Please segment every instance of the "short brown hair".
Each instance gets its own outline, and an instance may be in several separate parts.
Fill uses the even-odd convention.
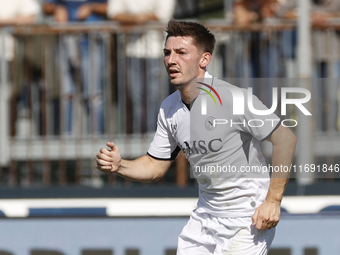
[[[201,49],[205,52],[213,53],[216,41],[214,34],[211,33],[207,28],[200,24],[195,22],[177,21],[176,21],[172,19],[168,22],[167,26],[167,30],[166,28],[167,35],[166,40],[170,37],[175,36],[173,37],[180,36],[188,36],[192,37],[196,46]]]

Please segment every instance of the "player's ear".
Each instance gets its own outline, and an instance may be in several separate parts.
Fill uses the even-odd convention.
[[[212,55],[210,54],[212,53],[207,52],[203,52],[205,53],[202,53],[200,61],[200,67],[203,68],[207,67],[209,64],[211,60]]]

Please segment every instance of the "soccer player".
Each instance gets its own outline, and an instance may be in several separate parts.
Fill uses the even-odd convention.
[[[181,149],[186,155],[193,168],[219,164],[221,166],[236,166],[238,170],[245,166],[264,166],[265,162],[259,147],[259,141],[268,140],[273,144],[272,161],[273,166],[290,166],[296,146],[296,137],[289,129],[273,121],[248,125],[250,120],[279,119],[273,114],[263,117],[256,116],[248,109],[244,109],[244,115],[233,115],[231,110],[233,105],[230,91],[235,87],[210,75],[206,70],[211,60],[216,38],[208,29],[198,23],[170,20],[167,27],[167,36],[164,49],[164,63],[172,84],[178,89],[166,98],[160,107],[156,134],[147,154],[135,160],[126,160],[122,159],[117,146],[111,141],[106,144],[111,149],[102,148],[97,155],[97,169],[109,173],[116,173],[130,180],[155,182],[162,178]],[[289,173],[273,173],[271,179],[267,173],[262,176],[222,173],[199,171],[192,174],[197,178],[199,189],[198,207],[192,213],[190,219],[178,238],[177,255],[234,254],[255,255],[268,253],[280,216],[280,206]],[[202,87],[207,85],[218,93],[224,105],[218,110],[212,107],[207,99],[208,115],[192,119],[193,111],[200,112],[201,108],[199,103],[206,94],[190,95],[190,83],[197,79],[204,80]],[[214,113],[213,119],[225,118],[235,125],[209,125],[197,131],[196,126],[207,124],[206,118]],[[255,109],[268,109],[253,95],[252,101]]]

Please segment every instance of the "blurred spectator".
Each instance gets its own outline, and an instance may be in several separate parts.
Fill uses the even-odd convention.
[[[78,21],[87,21],[85,22],[101,21],[105,20],[107,9],[107,0],[45,0],[43,5],[43,9],[45,14],[54,16],[55,21],[59,22]]]
[[[313,46],[317,45],[318,51],[314,56],[319,62],[323,62],[327,60],[335,58],[339,60],[340,56],[340,49],[339,34],[334,33],[331,35],[324,31],[313,32]],[[311,22],[315,27],[327,25],[327,21],[328,22],[339,15],[340,7],[340,0],[311,0]],[[277,10],[276,16],[281,18],[288,19],[296,19],[298,15],[297,10],[298,5],[297,0],[285,0],[282,4]],[[321,69],[321,73],[318,74],[318,77],[325,77],[326,75]],[[340,77],[338,74],[337,77]]]
[[[126,47],[127,65],[127,85],[129,100],[132,101],[132,116],[130,111],[128,111],[133,124],[132,131],[134,133],[154,132],[156,128],[157,113],[161,102],[168,94],[166,83],[167,80],[165,71],[162,67],[163,48],[164,36],[163,31],[147,30],[129,35]],[[109,0],[108,7],[108,15],[110,19],[120,22],[123,25],[142,25],[152,21],[157,21],[166,22],[173,16],[175,4],[175,0],[168,0],[164,1],[158,0]],[[164,84],[160,84],[163,80]]]
[[[333,29],[317,29],[320,27],[326,26],[334,18],[339,17],[340,5],[340,0],[311,0],[311,23],[315,28],[312,34],[312,44],[313,60],[316,65],[316,69],[313,72],[313,78],[340,78],[340,32]],[[318,111],[316,111],[317,125],[318,130],[324,131],[329,130],[340,130],[340,117],[339,100],[333,100],[338,102],[334,109],[338,109],[333,118],[338,118],[337,123],[335,122],[334,126],[329,126],[330,121],[327,119],[329,108],[334,106],[329,104],[331,100],[333,102],[332,96],[339,94],[339,87],[334,81],[330,82],[327,82],[323,79],[319,79],[314,85],[314,89],[319,96],[315,100],[315,102],[318,106]],[[297,7],[298,9],[298,4],[297,0],[286,0],[277,11],[277,16],[286,19],[296,19],[298,16]]]
[[[30,24],[35,22],[40,11],[40,6],[36,0],[15,0],[11,1],[5,0],[0,0],[0,26],[13,25],[23,25]],[[22,105],[25,103],[21,99],[18,103],[19,94],[23,91],[14,91],[17,89],[11,86],[11,93],[12,97],[10,100],[10,117],[11,115],[10,124],[10,132],[12,135],[16,133],[15,126],[23,126],[27,123],[24,116],[17,121],[16,120],[17,113],[23,116]],[[5,58],[9,64],[12,64],[14,58],[15,50],[15,41],[13,37],[9,34],[3,34],[0,39],[0,56]],[[7,84],[2,84],[2,87],[0,84],[0,99],[1,109],[6,109],[8,101],[9,92],[5,86]],[[5,43],[5,47],[3,47],[3,42]],[[27,126],[25,126],[25,127],[27,131]]]
[[[257,22],[261,22],[265,19],[275,17],[275,11],[278,4],[278,0],[235,0],[233,8],[232,13],[230,13],[235,24],[242,27],[247,26],[252,23]]]
[[[327,71],[324,65],[331,60],[339,63],[340,57],[340,41],[339,33],[329,33],[326,31],[319,30],[314,30],[313,34],[313,47],[317,48],[313,55],[315,59],[320,65],[317,75],[317,77],[327,77]],[[340,0],[311,0],[311,22],[315,27],[327,25],[328,22],[339,15],[340,7]],[[298,4],[297,0],[285,0],[277,10],[276,15],[278,17],[286,19],[296,19],[298,16],[297,12]],[[332,76],[340,77],[340,69]]]
[[[316,29],[319,27],[326,26],[331,19],[339,15],[340,7],[340,0],[310,0],[311,6],[311,22],[314,27],[312,35],[313,61],[316,65],[312,73],[314,78],[325,78],[327,77],[340,78],[340,39],[339,32],[333,29]],[[257,32],[250,32],[250,65],[249,72],[251,77],[280,77],[283,69],[287,77],[296,77],[296,62],[295,58],[296,42],[296,30],[286,30],[278,33],[280,45],[274,44],[268,39],[265,31]],[[244,28],[253,23],[267,22],[274,18],[290,20],[298,18],[298,0],[257,0],[253,1],[247,0],[238,0],[234,2],[233,11],[226,16],[232,17],[235,24]],[[329,127],[327,123],[331,123],[327,119],[329,108],[329,101],[330,95],[336,95],[338,90],[334,85],[330,86],[325,86],[325,80],[318,80],[314,88],[319,97],[314,101],[318,105],[318,112],[316,110],[318,130],[325,131],[329,129],[334,130],[335,127]],[[262,93],[260,88],[254,86],[254,93],[259,96]],[[280,64],[283,64],[282,69]]]
[[[311,0],[311,20],[314,25],[321,25],[326,23],[330,18],[335,17],[338,13],[340,9],[340,0]],[[281,0],[281,5],[277,8],[276,12],[276,16],[281,18],[288,19],[296,19],[298,15],[297,12],[298,3],[297,0]]]
[[[276,17],[280,18],[289,19],[297,19],[297,10],[298,4],[297,0],[234,0],[233,12],[228,14],[228,18],[231,16],[235,24],[241,26],[246,26],[252,23],[257,22],[261,22],[267,19]],[[311,18],[314,25],[319,25],[325,22],[329,19],[339,14],[340,6],[340,0],[311,0]]]
[[[280,54],[278,46],[271,41],[270,33],[259,31],[249,31],[247,38],[249,37],[248,44],[240,44],[235,47],[244,47],[241,49],[234,50],[239,53],[236,56],[236,68],[237,72],[236,77],[243,78],[244,73],[252,78],[269,78],[281,76]],[[231,12],[227,14],[227,17],[232,18],[235,25],[244,28],[254,23],[262,23],[266,20],[275,17],[275,11],[278,5],[278,0],[235,0]],[[263,82],[259,83],[256,80],[252,79],[248,85],[253,87],[253,93],[266,102],[266,97],[269,102],[271,97],[267,95]],[[245,59],[245,56],[249,56],[249,59]],[[243,73],[238,70],[245,70]],[[250,51],[246,53],[246,55],[244,51]],[[272,86],[269,83],[268,86]]]
[[[21,25],[35,23],[37,16],[40,12],[40,6],[36,0],[0,0],[0,25]],[[5,56],[8,61],[12,60],[14,55],[14,42],[12,36],[7,36],[5,40],[6,42]],[[2,56],[2,48],[0,45],[0,53]],[[0,44],[2,43],[0,40]]]
[[[87,133],[104,133],[103,104],[103,75],[102,75],[104,63],[103,52],[103,43],[100,34],[94,33],[91,43],[88,34],[74,35],[64,35],[60,37],[59,48],[57,53],[59,61],[61,83],[63,123],[61,133],[66,134],[73,134],[76,132],[74,122],[74,94],[81,91],[83,102],[83,112],[85,112],[86,126],[81,130]],[[45,0],[43,7],[44,13],[48,15],[53,15],[56,22],[84,22],[88,23],[104,21],[106,19],[107,7],[107,0]],[[80,73],[80,87],[79,82],[78,73]],[[54,129],[57,130],[59,125]]]

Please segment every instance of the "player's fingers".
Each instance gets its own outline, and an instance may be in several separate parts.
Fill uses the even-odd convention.
[[[269,217],[266,217],[268,216],[261,214],[263,213],[258,213],[257,216],[256,221],[256,225],[255,225],[258,230],[263,230],[267,229],[267,224],[269,221]]]
[[[112,169],[112,165],[104,165],[99,163],[98,162],[96,167],[100,170],[107,169]]]
[[[256,224],[258,213],[257,209],[252,217],[252,225],[255,226]]]
[[[273,226],[273,222],[264,222],[263,226],[261,227],[263,227],[262,230],[271,229]]]
[[[97,164],[97,169],[104,172],[111,172],[112,168],[112,166],[105,166]]]
[[[269,220],[265,221],[266,222],[265,226],[266,224],[266,229],[270,229],[276,227],[279,221],[279,218],[276,216],[271,217]]]
[[[106,144],[112,151],[116,150],[114,149],[117,148],[115,144],[112,142],[107,142]]]
[[[113,152],[108,150],[107,148],[101,148],[100,151],[100,153],[104,154],[110,157],[114,156],[113,155]]]
[[[113,164],[113,162],[99,159],[97,159],[97,165],[104,166],[112,166]]]
[[[280,214],[274,213],[270,216],[270,217],[267,223],[267,227],[273,228],[274,226],[275,228],[278,223],[280,219]]]
[[[271,223],[267,225],[270,225],[270,228],[272,228],[276,227],[279,221],[280,220],[275,219],[269,222]]]
[[[269,221],[264,220],[263,219],[259,225],[259,227],[256,227],[260,230],[265,230],[271,227],[271,225],[267,222]]]
[[[255,226],[256,226],[257,229],[260,230],[263,228],[263,224],[264,222],[261,218],[257,217]]]
[[[278,225],[278,220],[277,222],[273,222],[272,226],[275,227]]]
[[[96,155],[97,159],[97,160],[101,160],[99,159],[111,162],[115,161],[114,160],[112,156],[113,155],[109,155],[109,156],[103,153],[99,153]]]
[[[256,223],[255,227],[257,228],[255,229],[261,230],[265,230],[266,228],[266,223],[265,222],[261,220],[257,220]]]

